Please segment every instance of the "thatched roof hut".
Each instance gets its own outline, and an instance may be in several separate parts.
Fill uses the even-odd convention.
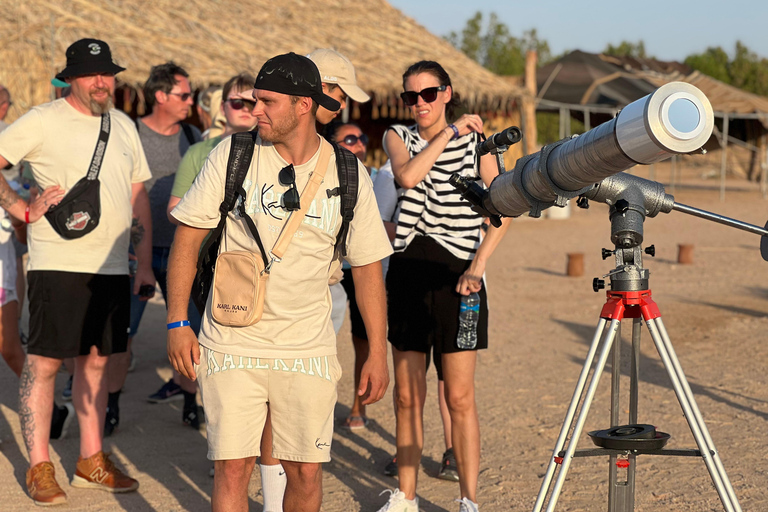
[[[298,0],[290,2],[274,2],[266,0],[156,0],[149,2],[138,0],[11,0],[4,3],[5,22],[0,27],[0,82],[8,86],[16,103],[11,120],[33,106],[52,98],[50,79],[65,66],[65,48],[81,37],[96,37],[109,42],[117,63],[128,69],[117,77],[137,95],[152,65],[173,60],[188,70],[195,89],[221,83],[234,74],[244,70],[257,71],[268,57],[289,51],[306,54],[317,48],[332,47],[344,54],[355,64],[360,85],[373,96],[373,117],[403,118],[403,109],[399,99],[402,72],[413,62],[424,59],[439,60],[451,75],[456,89],[472,112],[510,113],[524,90],[498,77],[382,0]]]

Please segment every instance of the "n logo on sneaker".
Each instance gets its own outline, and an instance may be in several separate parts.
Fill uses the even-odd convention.
[[[100,484],[104,484],[105,480],[109,477],[109,473],[102,468],[98,467],[93,469],[89,476],[91,480]]]

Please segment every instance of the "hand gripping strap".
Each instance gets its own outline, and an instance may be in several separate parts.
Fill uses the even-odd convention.
[[[359,178],[358,174],[359,170],[358,165],[359,161],[355,155],[348,150],[333,142],[333,145],[336,156],[340,195],[341,199],[340,210],[342,221],[340,229],[338,233],[335,245],[335,250],[340,252],[342,256],[346,256],[347,252],[346,241],[349,229],[349,225],[354,216],[354,209],[357,202],[358,194]]]

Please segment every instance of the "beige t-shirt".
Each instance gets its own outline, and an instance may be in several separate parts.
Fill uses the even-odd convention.
[[[110,134],[99,177],[101,212],[100,223],[92,232],[78,239],[70,240],[63,238],[55,232],[45,217],[28,226],[29,263],[28,270],[49,270],[116,275],[128,274],[127,257],[132,216],[132,184],[146,181],[151,175],[133,122],[122,112],[112,109]],[[101,121],[99,116],[86,115],[78,111],[63,98],[33,108],[0,134],[0,154],[11,163],[16,163],[23,159],[30,163],[34,178],[42,190],[56,184],[67,191],[86,175],[98,140]]]
[[[331,297],[328,285],[329,270],[337,234],[341,226],[340,195],[329,197],[326,191],[338,187],[338,179],[335,158],[332,154],[326,173],[303,221],[296,232],[281,262],[274,264],[266,287],[264,311],[260,322],[248,327],[227,327],[212,321],[210,295],[199,337],[200,344],[214,351],[243,356],[274,358],[316,357],[336,354],[335,335],[331,321]],[[282,206],[282,195],[289,188],[278,183],[278,173],[287,163],[271,144],[258,139],[248,173],[243,184],[246,195],[246,213],[253,219],[267,254],[271,250],[289,214]],[[171,214],[179,221],[190,226],[208,229],[215,228],[220,220],[219,207],[224,198],[225,173],[232,139],[228,137],[214,148],[192,186]],[[358,198],[347,239],[347,261],[354,266],[362,266],[381,260],[393,252],[380,218],[370,179],[364,167],[360,162]],[[248,250],[259,254],[259,249],[244,220],[236,213],[230,212],[220,251]],[[307,163],[295,167],[297,189],[303,190],[319,158],[319,149]],[[302,206],[307,199],[301,198]]]

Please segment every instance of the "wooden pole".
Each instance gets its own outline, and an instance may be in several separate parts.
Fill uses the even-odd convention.
[[[523,110],[522,115],[524,132],[523,133],[523,150],[525,155],[531,154],[536,151],[537,141],[536,109],[535,100],[537,93],[537,82],[536,78],[537,60],[537,52],[534,50],[530,50],[526,53],[525,76],[525,88],[530,93],[530,97],[523,99]]]
[[[727,113],[723,117],[723,122],[722,143],[721,141],[722,149],[721,169],[720,192],[720,201],[725,202],[726,169],[727,161],[727,150],[729,126],[729,117]]]

